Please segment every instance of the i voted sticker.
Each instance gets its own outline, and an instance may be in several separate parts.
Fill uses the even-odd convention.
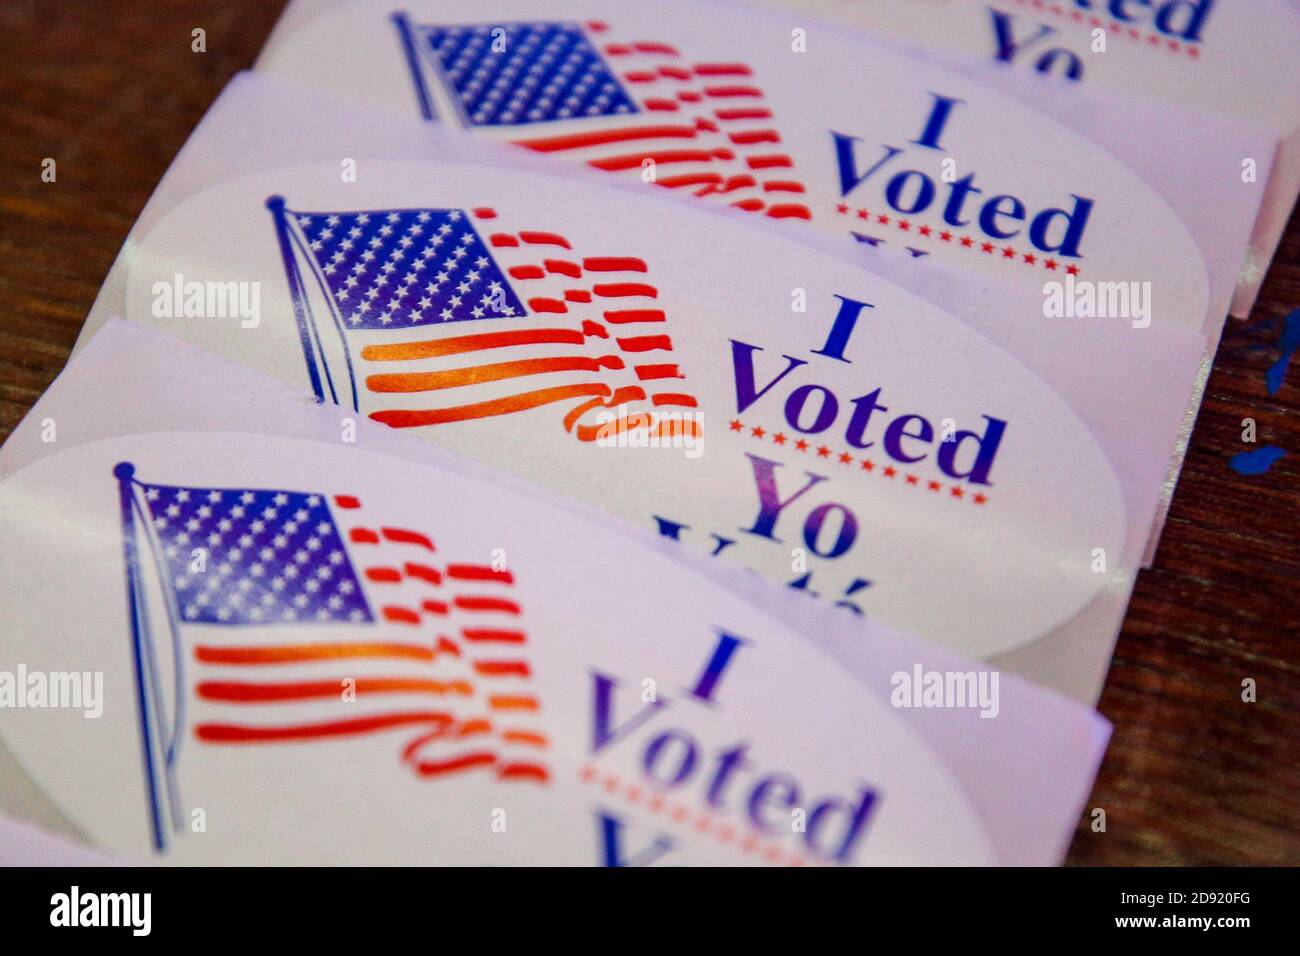
[[[782,222],[814,227],[853,242],[1029,284],[1044,290],[1102,283],[1124,285],[1125,305],[1091,310],[1091,316],[1139,326],[1155,321],[1199,330],[1208,322],[1211,296],[1205,256],[1178,213],[1151,183],[1171,158],[1156,156],[1134,169],[1073,128],[963,75],[823,25],[790,26],[785,17],[709,4],[570,2],[539,17],[533,4],[496,0],[475,6],[472,17],[452,3],[414,2],[395,14],[390,4],[357,1],[319,12],[291,9],[258,63],[259,69],[419,116],[550,157]],[[1260,197],[1241,190],[1228,199],[1249,222]],[[1225,303],[1241,254],[1226,256],[1219,278]]]
[[[489,495],[471,479],[336,444],[242,434],[171,432],[99,440],[37,461],[0,485],[0,534],[23,548],[5,548],[0,567],[11,584],[58,600],[7,602],[0,610],[0,656],[22,662],[24,706],[7,709],[3,737],[27,772],[95,846],[124,858],[176,864],[301,863],[633,865],[994,863],[999,855],[958,781],[895,709],[775,619],[672,559],[519,495]],[[99,675],[108,703],[94,719],[33,687],[69,687],[83,675]],[[44,533],[71,512],[79,516],[76,534]],[[999,727],[1012,742],[1026,717]]]

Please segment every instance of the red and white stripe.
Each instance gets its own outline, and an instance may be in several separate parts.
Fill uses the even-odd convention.
[[[351,330],[348,336],[363,402],[369,417],[398,428],[440,425],[554,406],[564,427],[585,442],[597,438],[593,422],[597,409],[626,407],[648,426],[657,427],[657,413],[695,409],[697,400],[684,388],[685,375],[675,360],[669,322],[646,263],[636,256],[584,256],[559,232],[513,227],[491,207],[472,210],[475,226],[529,314],[518,318],[490,319],[424,326],[401,333],[390,330]]]
[[[544,757],[549,744],[540,719],[542,704],[534,689],[530,642],[512,573],[483,564],[442,560],[433,538],[422,531],[386,522],[352,496],[335,496],[331,509],[376,621],[372,624],[286,625],[235,628],[198,624],[184,624],[193,672],[190,721],[199,742],[216,745],[299,743],[398,732],[396,758],[418,776],[434,778],[481,770],[500,780],[548,782],[550,772]],[[345,700],[344,688],[352,687],[354,700]]]
[[[513,141],[539,153],[581,162],[599,169],[641,177],[646,160],[653,160],[657,185],[776,218],[812,219],[812,212],[802,197],[807,190],[797,174],[762,89],[749,66],[740,62],[703,62],[685,57],[672,45],[651,41],[618,39],[606,23],[587,23],[595,43],[644,112],[637,115],[588,123],[586,130],[575,121],[570,132],[548,135],[529,135]]]

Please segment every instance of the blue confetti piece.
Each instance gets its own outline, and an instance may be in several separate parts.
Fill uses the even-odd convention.
[[[1268,472],[1274,463],[1286,455],[1285,450],[1275,445],[1267,445],[1259,449],[1234,455],[1230,460],[1230,465],[1237,473],[1245,475],[1256,475]]]

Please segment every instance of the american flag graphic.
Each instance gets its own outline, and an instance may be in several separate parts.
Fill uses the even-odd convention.
[[[490,564],[444,560],[427,529],[393,524],[351,495],[263,489],[164,485],[139,482],[129,462],[115,468],[121,496],[141,716],[157,846],[185,820],[174,771],[186,737],[206,746],[290,745],[393,733],[394,760],[419,777],[433,779],[477,772],[505,782],[548,783],[547,738],[537,724],[542,704],[531,689],[532,662],[512,571]],[[166,621],[152,627],[150,608],[160,606]]]
[[[513,227],[493,208],[329,212],[292,210],[279,196],[268,199],[279,239],[309,374],[318,397],[365,411],[372,419],[396,427],[439,426],[557,406],[565,429],[583,441],[641,428],[659,435],[698,433],[698,422],[683,415],[698,403],[683,385],[685,376],[673,358],[667,317],[643,259],[622,255],[582,255],[558,232]]]
[[[413,23],[405,13],[392,16],[407,56],[421,109],[426,119],[438,119],[438,105],[465,129],[498,131],[517,145],[605,170],[641,176],[648,161],[653,160],[656,184],[775,218],[811,219],[811,210],[801,199],[804,191],[752,68],[742,62],[695,62],[668,43],[621,36],[608,23],[548,21],[454,25]]]

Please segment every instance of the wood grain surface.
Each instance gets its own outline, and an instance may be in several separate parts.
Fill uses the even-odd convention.
[[[1106,832],[1094,833],[1084,815],[1067,859],[1074,864],[1298,864],[1300,859],[1300,358],[1278,394],[1268,396],[1263,373],[1279,357],[1280,317],[1300,305],[1300,217],[1294,217],[1249,322],[1228,322],[1155,566],[1140,575],[1099,708],[1115,725],[1114,737],[1088,806],[1106,809]],[[128,231],[173,157],[231,75],[250,66],[279,12],[280,3],[6,0],[0,7],[0,439],[5,438],[61,369],[95,295]],[[1231,455],[1253,447],[1242,444],[1242,419],[1257,421],[1259,444],[1276,444],[1290,452],[1266,474],[1243,477],[1228,467]],[[57,160],[57,182],[41,182],[41,162],[48,157]],[[191,30],[206,30],[207,53],[191,52]],[[1244,678],[1256,680],[1258,701],[1241,701]]]

